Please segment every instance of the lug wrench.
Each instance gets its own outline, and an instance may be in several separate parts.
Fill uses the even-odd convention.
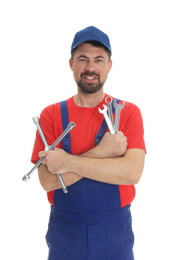
[[[45,151],[48,151],[50,147],[48,144],[43,132],[41,127],[40,125],[40,121],[38,117],[36,116],[37,117],[33,117],[33,121],[36,125],[39,133],[44,145],[45,145]],[[61,175],[62,174],[57,174],[57,176],[59,180],[64,193],[67,193],[68,191],[66,186]]]
[[[114,107],[116,112],[115,119],[114,133],[117,133],[119,130],[120,114],[121,110],[124,108],[125,104],[124,100],[123,103],[121,105],[117,104],[117,99],[118,98],[114,99],[113,104]]]
[[[107,107],[107,106],[103,104],[104,109],[100,109],[99,107],[99,112],[104,115],[104,117],[108,127],[111,134],[114,134],[114,129],[111,121],[107,113],[108,108]]]
[[[41,138],[45,147],[44,151],[45,149],[45,151],[49,150],[50,146],[49,146],[42,130],[41,125],[40,127],[40,122],[39,117],[36,116],[32,118],[33,121],[36,125]]]
[[[74,122],[70,122],[67,127],[64,131],[59,137],[52,145],[53,146],[50,146],[49,150],[54,150],[56,147],[69,132],[76,126]],[[45,157],[41,158],[39,159],[41,160],[37,161],[37,162],[33,168],[27,173],[29,174],[24,175],[22,179],[22,180],[26,182],[30,177],[31,174],[41,165],[42,161]]]

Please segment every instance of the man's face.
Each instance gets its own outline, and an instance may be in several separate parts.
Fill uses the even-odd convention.
[[[110,60],[109,62],[109,58],[107,53],[105,49],[101,47],[95,47],[88,43],[83,43],[78,46],[73,58],[73,61],[71,57],[70,62],[70,67],[73,72],[74,76],[74,78],[79,88],[82,92],[90,94],[98,92],[103,86],[107,78],[108,74],[111,69],[112,65],[112,61]]]

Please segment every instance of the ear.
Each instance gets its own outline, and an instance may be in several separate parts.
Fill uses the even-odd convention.
[[[70,58],[69,63],[70,68],[73,72],[73,62],[72,58]]]
[[[112,60],[110,60],[108,66],[108,74],[111,70],[112,66]]]

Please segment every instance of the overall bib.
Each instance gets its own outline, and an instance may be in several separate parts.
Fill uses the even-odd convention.
[[[134,260],[133,251],[134,238],[131,225],[132,222],[130,210],[130,205],[129,205],[121,209],[121,204],[119,186],[100,182],[85,178],[82,178],[81,180],[68,187],[68,193],[64,194],[62,189],[55,190],[54,197],[53,206],[51,206],[51,211],[48,230],[46,237],[47,244],[49,248],[49,253],[48,260]],[[66,128],[69,122],[68,117],[68,111],[66,101],[60,102],[62,119],[63,130]],[[67,152],[71,154],[70,133],[62,140],[62,148]],[[106,131],[107,127],[105,120],[104,120],[99,132],[96,136],[95,145],[97,145]]]

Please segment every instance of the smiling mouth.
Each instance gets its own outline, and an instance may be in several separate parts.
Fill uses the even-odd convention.
[[[92,80],[96,78],[94,77],[84,77],[86,78],[90,80]]]
[[[81,80],[83,77],[84,80],[90,82],[98,80],[100,77],[100,75],[94,71],[88,71],[90,70],[86,71],[85,71],[82,73],[81,73],[80,77],[81,75]]]
[[[94,76],[84,76],[83,79],[84,77],[85,81],[92,82],[97,80],[98,78]]]

